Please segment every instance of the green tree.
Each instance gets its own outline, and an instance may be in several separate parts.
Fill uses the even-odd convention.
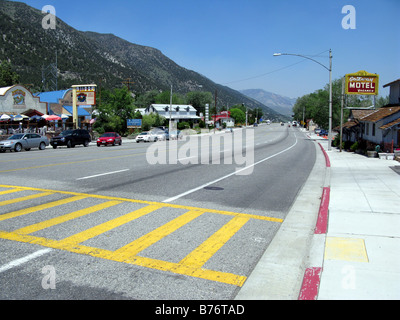
[[[231,116],[235,121],[236,124],[241,124],[245,123],[246,119],[246,114],[242,110],[237,108],[234,108],[230,110],[231,112]]]
[[[157,114],[151,113],[153,114],[145,115],[142,118],[142,130],[144,131],[148,131],[153,127],[157,127],[162,126],[166,123],[166,119],[158,114]]]
[[[171,94],[170,91],[164,91],[155,96],[155,103],[160,104],[170,104],[170,98]],[[172,103],[175,104],[185,104],[186,102],[184,97],[176,93],[173,93],[172,98]]]
[[[14,85],[18,83],[19,81],[19,75],[15,72],[12,69],[12,64],[6,61],[2,61],[1,63],[0,61],[0,87],[6,87]]]
[[[295,119],[299,120],[303,120],[303,112],[305,119],[312,119],[321,127],[328,128],[329,122],[329,84],[327,84],[324,89],[317,90],[313,93],[302,96],[297,101],[293,109]],[[340,125],[341,116],[342,86],[342,79],[337,79],[333,81],[332,88],[332,127],[334,128]],[[345,123],[350,111],[346,108],[365,108],[373,106],[374,102],[371,96],[357,95],[346,95],[344,100],[345,102],[345,107],[343,117]],[[381,107],[386,104],[388,98],[382,98],[377,98],[377,108]]]
[[[134,100],[127,88],[122,88],[109,91],[103,88],[101,94],[102,98],[101,102],[98,106],[97,110],[99,114],[96,122],[94,128],[101,133],[108,131],[115,131],[124,134],[127,132],[127,120],[134,118],[135,109],[134,104]]]
[[[135,99],[135,106],[138,108],[146,108],[150,106],[152,104],[156,103],[156,98],[159,93],[157,90],[151,90],[153,91],[149,91],[142,94],[138,94]]]
[[[198,114],[202,113],[205,114],[205,105],[207,104],[211,105],[213,102],[213,95],[209,92],[193,91],[186,94],[186,103],[193,106],[197,111]]]

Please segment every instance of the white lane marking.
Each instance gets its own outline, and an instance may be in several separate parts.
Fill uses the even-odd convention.
[[[125,172],[130,170],[131,169],[127,169],[123,170],[117,171],[106,173],[101,174],[85,177],[83,177],[76,180],[83,180],[99,177],[108,175],[112,175],[113,174]]]
[[[7,264],[0,267],[0,273],[4,272],[11,269],[19,266],[30,261],[46,254],[54,250],[52,249],[48,248],[50,249],[46,249],[38,251],[32,254],[27,256],[13,261]]]
[[[266,158],[259,161],[251,165],[236,171],[232,173],[205,184],[202,185],[196,188],[192,189],[174,197],[168,199],[162,202],[167,203],[172,202],[178,199],[195,192],[205,188],[216,183],[226,179],[255,166],[271,159],[279,155],[287,152],[292,149],[298,144],[298,140],[296,134],[295,136],[296,140],[294,144],[288,148],[284,150]]]

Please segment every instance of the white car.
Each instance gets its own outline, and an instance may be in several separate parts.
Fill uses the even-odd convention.
[[[161,130],[157,131],[154,131],[151,133],[157,137],[157,141],[164,141],[169,139],[169,138],[166,132],[165,132]]]
[[[142,132],[136,137],[136,141],[137,143],[142,142],[153,142],[157,141],[157,136],[151,132]]]
[[[172,140],[176,140],[184,138],[183,137],[183,136],[180,130],[176,130],[178,131],[171,131],[170,135],[169,133],[169,138]]]

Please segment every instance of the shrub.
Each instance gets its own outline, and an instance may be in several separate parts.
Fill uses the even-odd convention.
[[[360,143],[356,142],[355,143],[351,145],[350,150],[354,152],[358,149],[359,149],[359,144]]]

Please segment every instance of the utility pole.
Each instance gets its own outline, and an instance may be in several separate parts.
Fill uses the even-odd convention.
[[[214,134],[215,132],[216,127],[217,111],[217,101],[218,91],[216,88],[215,93],[215,111],[214,126]]]
[[[128,79],[124,79],[126,80],[121,83],[127,85],[128,89],[129,92],[130,90],[130,85],[135,83],[130,81],[133,79],[131,78],[126,78]]]

